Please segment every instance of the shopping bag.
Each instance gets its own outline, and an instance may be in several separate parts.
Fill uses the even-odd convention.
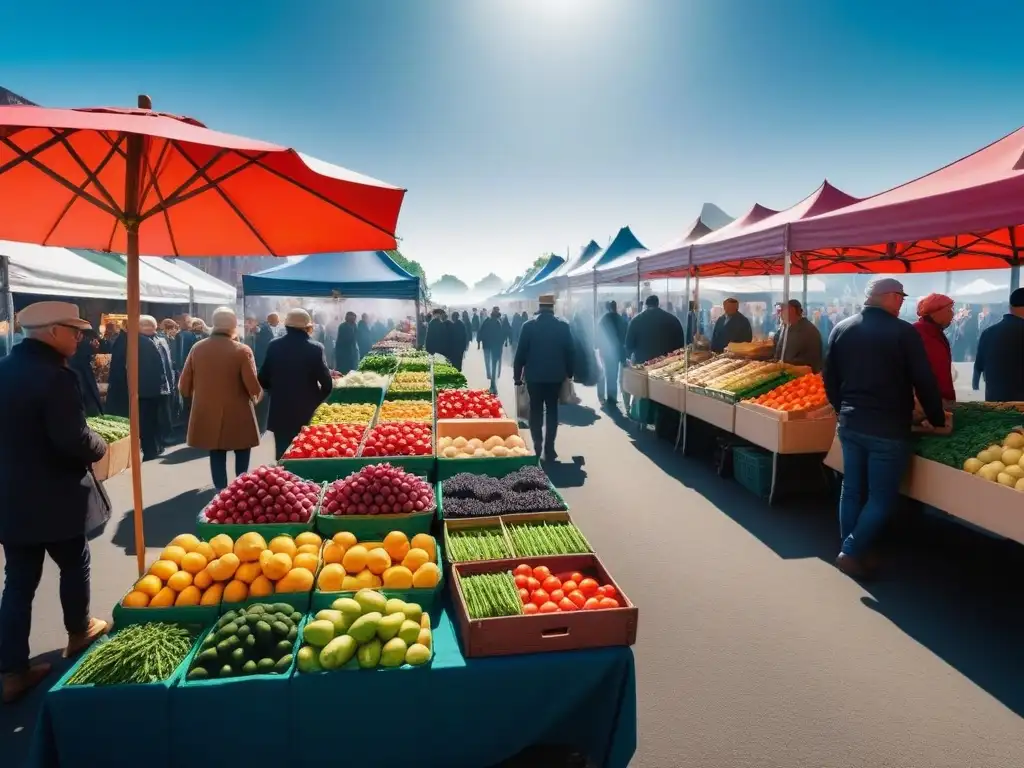
[[[524,421],[529,421],[530,401],[526,383],[515,385],[515,391],[516,413],[517,420]]]
[[[559,403],[564,405],[573,404],[578,404],[581,400],[576,396],[572,380],[567,378],[563,381],[559,395]]]

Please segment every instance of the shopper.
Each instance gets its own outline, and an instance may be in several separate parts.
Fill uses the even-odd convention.
[[[138,380],[139,434],[143,462],[157,459],[164,449],[164,436],[162,432],[167,421],[161,414],[161,410],[167,407],[173,379],[168,370],[168,361],[163,350],[164,340],[156,336],[157,324],[155,318],[149,315],[141,315],[138,320]],[[126,353],[122,364],[126,368]],[[115,360],[112,356],[112,369]]]
[[[255,334],[254,357],[256,366],[261,367],[265,359],[269,345],[276,337],[276,328],[279,326],[280,320],[278,313],[270,313],[267,317],[264,323],[259,324]]]
[[[482,346],[485,364],[485,372],[490,384],[490,390],[492,394],[497,394],[497,388],[496,383],[501,371],[502,354],[506,339],[506,333],[502,325],[500,308],[496,306],[492,308],[490,316],[485,319],[479,325],[477,336],[478,343]]]
[[[774,359],[790,364],[810,367],[814,373],[818,373],[822,367],[823,344],[820,333],[813,323],[805,317],[802,303],[792,298],[784,308],[781,328],[776,335],[774,354]]]
[[[727,298],[723,303],[724,314],[717,319],[712,330],[711,351],[718,353],[724,352],[729,343],[750,342],[754,338],[749,320],[739,312],[739,301],[734,298]]]
[[[271,342],[264,364],[260,367],[258,377],[260,385],[272,395],[267,426],[274,433],[276,458],[280,459],[302,427],[308,423],[316,409],[331,393],[333,384],[322,346],[310,338],[312,320],[304,309],[293,309],[286,316],[284,336]]]
[[[659,307],[659,298],[655,295],[646,297],[644,310],[629,322],[624,343],[626,354],[631,356],[634,362],[640,364],[683,347],[685,340],[683,329],[678,319]]]
[[[552,293],[539,296],[539,311],[535,318],[523,323],[513,365],[514,380],[517,386],[525,381],[530,401],[529,425],[535,452],[540,456],[542,447],[546,461],[556,461],[555,443],[558,425],[558,399],[564,381],[572,379],[574,372],[574,342],[569,325],[554,315],[555,298]]]
[[[627,360],[625,346],[627,323],[617,310],[617,303],[612,300],[607,302],[607,310],[598,322],[597,342],[605,377],[605,398],[604,405],[609,408],[616,408],[620,367]]]
[[[27,337],[0,361],[0,470],[0,538],[5,560],[5,577],[0,609],[0,665],[4,704],[18,700],[45,678],[52,666],[46,662],[31,663],[29,645],[33,600],[42,576],[46,554],[60,568],[60,598],[68,639],[64,657],[75,655],[107,631],[106,622],[90,617],[90,554],[87,534],[110,518],[110,503],[90,467],[104,456],[108,448],[102,438],[88,427],[75,372],[65,365],[91,324],[81,319],[76,304],[45,300],[28,306],[17,315]]]
[[[251,350],[237,339],[237,317],[232,309],[223,306],[214,312],[211,336],[196,343],[189,354],[177,385],[182,396],[193,399],[186,441],[190,447],[208,451],[213,485],[218,491],[227,487],[227,451],[235,453],[235,474],[240,475],[248,470],[251,449],[259,444],[260,436],[254,406],[263,393],[257,378],[254,356]]]
[[[451,319],[444,321],[449,345],[446,355],[456,370],[462,371],[463,358],[468,346],[467,337],[467,330],[458,312],[456,311],[451,314]]]
[[[998,322],[990,326],[983,331],[979,340],[973,375],[973,390],[978,391],[981,377],[985,377],[985,400],[996,402],[1024,402],[1024,288],[1018,288],[1010,294],[1009,312]]]
[[[839,323],[831,334],[824,372],[825,393],[839,417],[838,435],[843,452],[844,474],[839,512],[842,547],[835,564],[843,572],[856,578],[870,575],[869,559],[877,538],[892,510],[911,452],[910,440],[915,393],[931,426],[944,427],[945,418],[940,393],[920,337],[912,326],[897,318],[906,296],[901,283],[886,277],[870,282],[863,311]]]
[[[470,323],[471,337],[477,339],[478,343],[478,348],[480,348],[479,336],[478,334],[483,321],[487,319],[482,317],[477,308],[473,308],[472,313],[472,317]]]
[[[90,329],[84,332],[82,340],[78,344],[75,354],[68,360],[68,367],[75,371],[79,381],[86,417],[103,415],[103,405],[92,363],[95,354],[100,345],[100,340],[96,333]]]
[[[334,353],[336,369],[342,374],[346,374],[358,368],[359,362],[359,354],[357,338],[356,313],[350,311],[346,313],[344,322],[339,325],[335,345]]]
[[[954,302],[952,298],[939,294],[930,294],[919,301],[917,307],[918,320],[913,325],[920,336],[932,371],[936,379],[940,394],[944,401],[951,403],[957,401],[952,372],[952,355],[950,342],[945,332],[952,322],[954,315]]]
[[[426,328],[424,344],[426,351],[430,354],[438,354],[447,358],[449,351],[448,332],[445,324],[446,314],[443,309],[438,308],[433,310],[433,316]]]
[[[373,343],[372,338],[371,322],[368,313],[363,313],[360,318],[357,324],[357,343],[359,351],[360,360],[364,357],[369,354]]]

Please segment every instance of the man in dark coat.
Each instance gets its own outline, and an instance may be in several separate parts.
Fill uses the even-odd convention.
[[[326,361],[323,346],[310,338],[312,320],[306,310],[294,309],[286,316],[285,335],[271,342],[265,360],[258,373],[259,384],[272,395],[267,427],[274,433],[276,458],[280,459],[293,439],[310,420],[315,410],[331,394],[333,383]]]
[[[344,375],[351,371],[357,369],[359,362],[359,353],[357,339],[356,314],[350,311],[346,313],[344,322],[338,326],[337,337],[334,352],[336,369]]]
[[[499,307],[493,307],[491,314],[479,324],[478,334],[478,343],[482,346],[484,357],[486,375],[490,382],[490,390],[493,394],[497,393],[496,380],[500,376],[502,351],[506,342],[506,332],[503,326]]]
[[[267,353],[270,343],[277,337],[275,328],[276,329],[281,321],[277,313],[270,313],[267,317],[266,321],[258,326],[255,337],[254,352],[255,361],[258,367],[262,365]]]
[[[157,324],[153,316],[143,315],[139,320],[138,396],[139,400],[140,442],[144,462],[156,459],[164,451],[164,438],[163,429],[166,425],[165,418],[161,414],[168,405],[168,399],[173,383],[173,375],[169,370],[169,351],[164,340],[156,336]]]
[[[478,312],[477,308],[472,309],[472,317],[470,322],[471,338],[476,338],[478,341],[478,348],[481,347],[478,334],[483,320]]]
[[[558,424],[558,400],[563,383],[574,376],[574,341],[569,325],[554,315],[555,296],[547,293],[539,298],[540,309],[536,317],[523,324],[514,360],[514,379],[517,386],[525,380],[530,402],[529,424],[535,452],[539,455],[542,447],[546,461],[554,461],[557,457],[555,446]]]
[[[683,347],[685,340],[682,326],[677,318],[659,307],[659,301],[657,295],[650,295],[645,301],[645,310],[636,316],[629,322],[624,342],[626,354],[632,357],[633,362],[640,364]]]
[[[175,370],[179,371],[183,370],[184,364],[192,347],[198,341],[198,337],[191,329],[192,318],[187,313],[183,313],[178,320],[179,328],[178,333],[171,342]]]
[[[438,354],[446,357],[450,354],[448,335],[448,331],[445,324],[446,316],[444,310],[438,308],[433,311],[433,317],[430,321],[426,329],[425,338],[425,349],[430,354]]]
[[[515,313],[510,324],[510,330],[511,334],[510,339],[510,344],[513,354],[514,354],[517,348],[522,327],[526,320],[519,313]]]
[[[372,338],[371,324],[367,313],[363,313],[360,318],[357,324],[357,343],[359,350],[360,360],[369,353],[373,343]]]
[[[610,408],[616,407],[620,366],[626,362],[625,342],[627,329],[627,324],[625,320],[617,311],[617,303],[613,300],[607,303],[607,311],[600,319],[598,324],[597,343],[604,369],[606,398],[605,405]]]
[[[986,328],[982,333],[979,341],[973,374],[973,390],[979,390],[981,376],[985,377],[985,401],[1014,402],[1024,401],[1024,287],[1011,292],[1009,312],[998,322]]]
[[[100,342],[98,336],[91,330],[86,332],[82,340],[78,343],[76,351],[68,363],[68,367],[75,371],[78,377],[83,400],[83,405],[87,416],[98,416],[103,414],[102,402],[96,378],[92,368],[92,361]]]
[[[739,301],[734,298],[727,298],[723,303],[724,314],[717,319],[712,332],[711,351],[718,353],[723,352],[729,343],[740,343],[753,341],[752,327],[748,319],[739,312]]]
[[[378,318],[373,324],[371,328],[371,337],[374,343],[383,339],[387,333],[387,329],[382,320]]]
[[[110,519],[110,504],[90,466],[104,456],[108,448],[101,437],[88,428],[76,373],[65,365],[90,324],[80,318],[77,306],[64,302],[46,301],[30,305],[18,314],[28,337],[0,362],[0,512],[0,538],[5,560],[5,580],[0,608],[0,662],[4,703],[12,703],[23,696],[49,673],[50,663],[30,663],[29,641],[33,598],[42,577],[45,555],[50,555],[60,570],[60,596],[65,627],[69,636],[65,657],[77,654],[106,631],[107,623],[90,617],[90,556],[87,534]]]
[[[462,369],[463,359],[467,346],[467,329],[458,312],[452,312],[452,319],[445,321],[445,325],[448,336],[449,351],[446,355],[454,367],[461,372]]]

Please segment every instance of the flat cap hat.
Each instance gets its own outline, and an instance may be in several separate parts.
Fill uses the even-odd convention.
[[[23,328],[39,328],[54,325],[64,325],[84,330],[89,330],[93,327],[88,321],[81,319],[78,306],[74,303],[58,301],[41,301],[27,306],[17,314],[17,319]]]

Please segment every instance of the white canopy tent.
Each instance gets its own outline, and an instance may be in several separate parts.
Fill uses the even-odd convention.
[[[126,300],[126,281],[118,275],[83,258],[72,251],[62,248],[41,246],[9,241],[0,241],[0,256],[7,256],[9,289],[13,293],[24,293],[53,296],[66,296],[122,300]]]
[[[205,273],[186,262],[156,257],[142,257],[142,262],[191,288],[190,303],[201,304],[234,306],[237,300],[237,291],[232,286]]]

